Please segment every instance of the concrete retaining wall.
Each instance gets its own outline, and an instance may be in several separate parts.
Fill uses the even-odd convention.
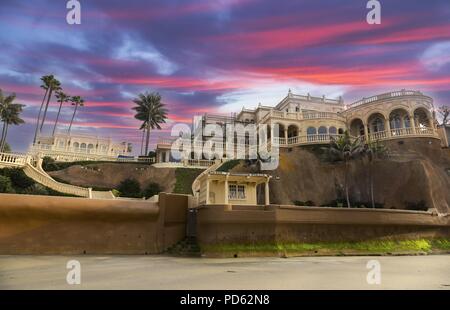
[[[185,237],[186,223],[186,215],[189,199],[188,195],[177,195],[161,193],[158,203],[141,200],[101,199],[88,199],[80,198],[0,194],[0,254],[132,254],[159,253]]]
[[[405,211],[399,210],[347,209],[286,206],[272,206],[252,208],[248,206],[235,206],[211,205],[198,208],[197,223],[198,240],[200,244],[239,243],[274,242],[358,241],[387,238],[401,239],[406,238],[450,237],[450,216],[440,217],[430,212]]]

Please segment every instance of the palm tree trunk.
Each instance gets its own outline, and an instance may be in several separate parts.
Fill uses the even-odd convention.
[[[2,131],[0,139],[0,147],[3,143],[5,130],[6,124],[5,126],[5,122],[3,122]]]
[[[35,132],[33,143],[33,144],[36,143],[37,135],[39,128],[40,119],[42,111],[44,104],[46,98],[48,93],[48,89],[47,88],[44,97],[42,101],[38,115],[36,127]]]
[[[60,104],[59,108],[55,122],[52,134],[53,137],[55,134],[56,129],[60,114],[62,107],[63,101],[61,101]]]
[[[78,102],[75,106],[74,112],[69,126],[68,132],[70,135],[71,129],[75,115],[78,107]]]
[[[8,127],[8,123],[6,123],[6,127],[2,143],[0,148],[0,152],[3,152],[4,150],[4,148],[6,144],[8,129],[9,125]]]
[[[348,160],[346,160],[345,163],[345,188],[346,196],[347,206],[348,208],[352,207],[350,205],[349,193],[348,178],[348,173],[349,167]]]
[[[45,122],[47,112],[49,104],[52,94],[52,91],[54,91],[50,88],[48,97],[47,98],[47,102],[45,106],[43,118],[40,126],[40,132],[42,132],[42,129]]]
[[[141,148],[140,153],[141,157],[143,155],[144,141],[146,128],[144,126],[143,130],[141,142]]]
[[[372,208],[375,208],[374,193],[374,188],[373,171],[373,164],[374,163],[370,162],[370,186],[371,196]]]
[[[145,156],[148,156],[148,148],[149,144],[150,132],[150,128],[147,128],[146,140],[145,151]]]

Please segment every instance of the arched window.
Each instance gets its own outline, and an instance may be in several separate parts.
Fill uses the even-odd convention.
[[[307,131],[307,135],[314,135],[318,132],[316,132],[316,128],[312,127],[308,127]]]
[[[312,127],[309,127],[307,130],[307,140],[308,142],[312,142],[316,140],[317,138],[316,134],[317,134],[316,128]]]
[[[86,152],[87,145],[84,143],[83,142],[80,146],[80,152]]]
[[[373,119],[371,125],[372,125],[372,129],[374,133],[376,132],[380,132],[384,131],[384,121],[379,117],[375,117],[377,118]]]
[[[338,129],[338,134],[344,134],[344,130],[341,128]]]
[[[319,126],[318,133],[318,134],[325,135],[323,134],[327,134],[327,128],[325,126],[321,126],[320,128]]]
[[[88,153],[90,154],[93,153],[94,145],[93,144],[89,144],[87,148],[88,149]]]
[[[391,129],[395,129],[402,128],[402,120],[399,114],[397,113],[396,113],[391,116],[390,123]]]
[[[337,134],[337,130],[336,127],[333,126],[329,128],[329,134],[333,135]]]

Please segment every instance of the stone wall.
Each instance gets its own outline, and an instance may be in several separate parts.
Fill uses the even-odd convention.
[[[215,244],[277,242],[297,243],[302,242],[315,242],[360,241],[378,239],[406,239],[444,237],[450,236],[450,216],[441,217],[429,212],[408,211],[398,210],[356,209],[311,207],[281,206],[274,205],[263,207],[211,205],[198,208],[197,218],[197,234],[199,243],[204,245]]]
[[[159,203],[142,200],[116,199],[86,199],[82,198],[0,194],[0,254],[142,254],[159,253],[185,237],[186,223],[186,214],[190,196],[161,193],[159,199]]]

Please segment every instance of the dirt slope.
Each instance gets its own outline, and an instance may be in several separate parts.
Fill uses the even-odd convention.
[[[151,182],[158,183],[165,192],[172,192],[176,182],[175,173],[175,169],[163,168],[155,168],[149,165],[145,165],[122,163],[102,163],[100,164],[93,164],[85,166],[75,165],[65,169],[57,171],[49,172],[50,175],[71,184],[85,187],[112,188],[117,188],[120,182],[128,178],[133,178],[137,179],[143,188]]]
[[[389,159],[375,162],[373,171],[375,200],[384,204],[384,208],[406,209],[408,205],[418,204],[423,200],[428,208],[433,207],[443,213],[450,212],[450,151],[446,149],[441,149],[436,140],[428,139],[404,140],[402,144],[397,141],[386,143],[392,155]],[[264,172],[274,176],[270,183],[270,197],[272,203],[285,204],[291,204],[295,201],[313,201],[315,205],[325,205],[337,199],[343,199],[344,179],[344,165],[340,163],[328,163],[320,159],[317,152],[310,149],[297,147],[290,150],[284,150],[280,155],[280,163],[278,169]],[[349,181],[351,201],[356,202],[370,202],[369,172],[368,166],[361,161],[355,161],[351,163]],[[235,172],[254,171],[256,170],[241,165],[234,168]]]

